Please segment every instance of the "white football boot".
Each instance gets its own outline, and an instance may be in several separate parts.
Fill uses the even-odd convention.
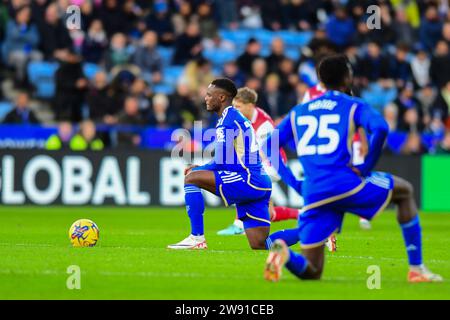
[[[167,248],[170,249],[207,249],[207,244],[204,235],[199,236],[195,236],[191,234],[186,238],[180,242],[175,244],[168,245]]]
[[[371,228],[371,224],[369,220],[362,218],[360,218],[359,223],[361,229],[366,230],[370,230]]]

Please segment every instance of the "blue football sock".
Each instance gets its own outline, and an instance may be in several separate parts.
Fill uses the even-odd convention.
[[[288,261],[285,266],[290,272],[299,277],[305,272],[308,264],[308,262],[306,258],[300,254],[296,253],[291,250],[289,250],[290,256]]]
[[[185,200],[186,208],[191,224],[191,234],[196,236],[203,235],[204,233],[203,212],[204,214],[204,199],[200,188],[194,185],[188,184],[184,185],[185,196]]]
[[[280,239],[284,240],[287,245],[291,246],[299,242],[299,232],[298,228],[294,228],[296,229],[290,229],[282,230],[275,232],[269,236],[266,240],[266,249],[270,249],[270,247],[275,240]]]
[[[422,244],[421,229],[418,214],[412,220],[406,223],[400,224],[402,231],[408,257],[409,265],[417,266],[422,264]]]

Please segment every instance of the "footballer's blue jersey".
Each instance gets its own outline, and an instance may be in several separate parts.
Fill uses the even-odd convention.
[[[362,185],[363,179],[357,174],[352,171],[352,139],[356,128],[361,126],[367,131],[370,140],[370,132],[382,132],[379,138],[375,137],[374,144],[374,153],[361,170],[365,172],[373,168],[381,150],[380,141],[382,146],[387,128],[384,118],[361,100],[336,91],[329,91],[322,96],[307,103],[295,106],[278,127],[279,131],[280,147],[294,138],[297,155],[304,169],[304,180],[301,188],[301,193],[305,201],[305,205],[346,194]]]
[[[220,170],[236,172],[250,170],[248,171],[259,173],[263,172],[259,151],[255,133],[250,121],[243,116],[241,112],[232,106],[225,108],[221,116],[218,120],[216,126],[215,154],[213,161],[206,165],[211,170]]]

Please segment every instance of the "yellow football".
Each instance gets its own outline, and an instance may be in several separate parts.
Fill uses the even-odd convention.
[[[72,224],[69,230],[69,237],[71,242],[74,247],[91,247],[95,246],[99,238],[99,230],[96,224],[92,221],[88,219],[79,219]]]

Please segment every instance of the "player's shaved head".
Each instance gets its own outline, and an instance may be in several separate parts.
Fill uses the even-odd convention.
[[[224,91],[228,94],[231,100],[235,97],[237,93],[237,89],[233,81],[227,78],[220,78],[213,80],[210,85],[223,90]]]
[[[351,66],[346,56],[341,54],[324,57],[319,63],[317,70],[318,76],[320,80],[324,85],[328,89],[337,90],[345,92],[349,92],[350,87],[352,80],[352,71]]]
[[[207,111],[214,112],[221,114],[225,107],[230,106],[234,97],[235,97],[237,93],[237,89],[233,81],[229,79],[225,78],[218,78],[211,82],[211,83],[208,87],[205,99]]]

